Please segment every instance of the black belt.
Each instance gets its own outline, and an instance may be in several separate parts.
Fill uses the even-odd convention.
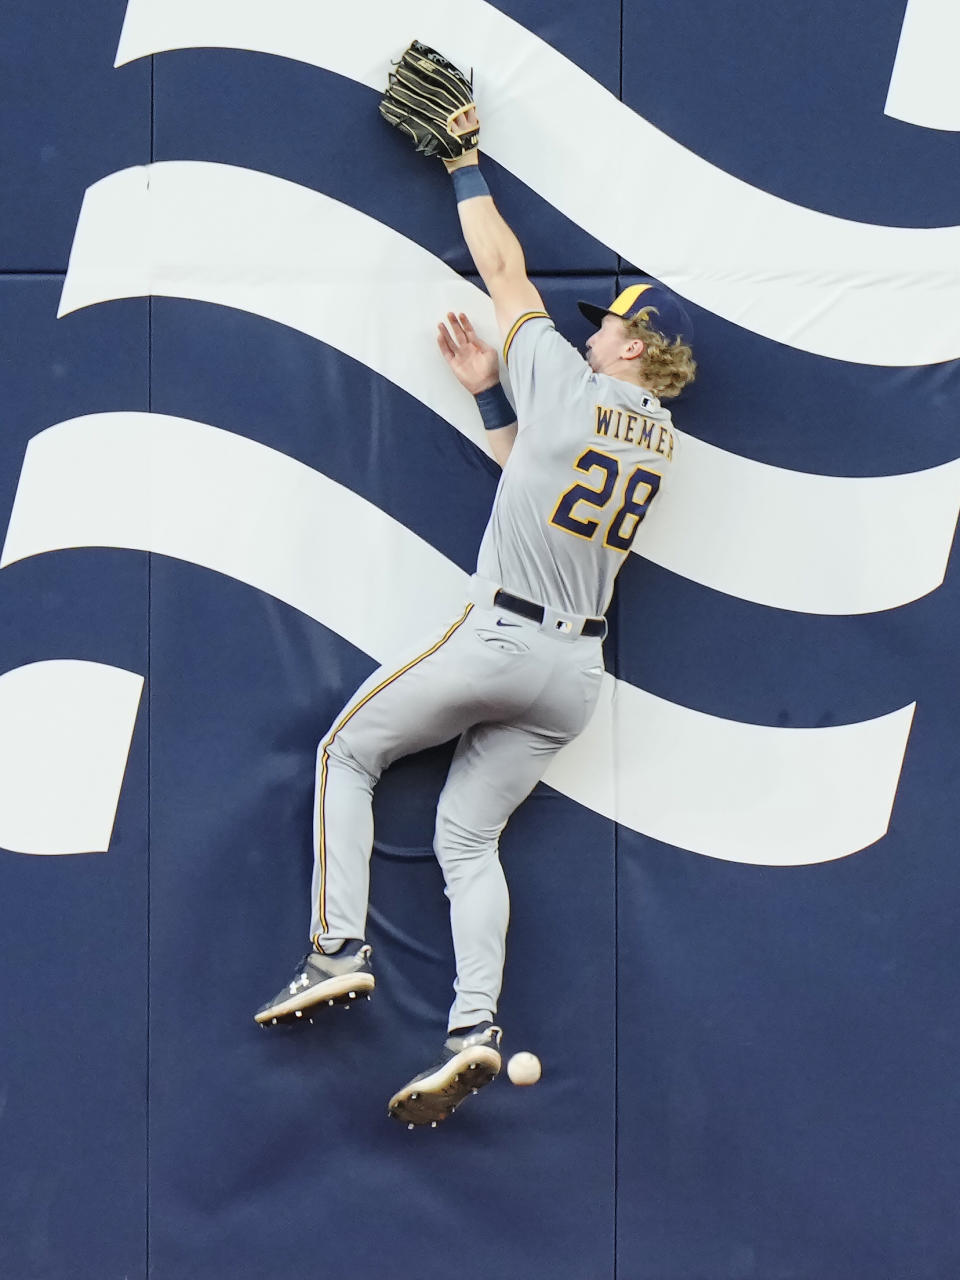
[[[545,615],[544,607],[513,595],[499,588],[493,599],[494,605],[538,623],[542,623]],[[606,623],[604,618],[587,618],[581,629],[580,634],[584,636],[603,636],[606,631]]]

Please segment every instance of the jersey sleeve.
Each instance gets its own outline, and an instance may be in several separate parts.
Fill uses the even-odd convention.
[[[589,366],[572,345],[558,333],[551,318],[545,311],[532,311],[519,316],[507,335],[503,347],[503,357],[514,394],[519,430],[546,419],[554,419],[586,385],[592,374]]]

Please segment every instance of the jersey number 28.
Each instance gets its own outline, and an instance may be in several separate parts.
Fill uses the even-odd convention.
[[[588,474],[598,468],[602,474],[599,489],[586,484],[575,484],[562,495],[549,521],[554,526],[587,540],[593,539],[600,527],[600,520],[580,518],[573,512],[579,503],[602,511],[611,502],[620,480],[620,461],[617,457],[589,447],[574,463],[575,470]],[[630,472],[623,490],[623,500],[607,526],[604,536],[604,545],[619,551],[628,551],[650,503],[659,489],[661,476],[638,465]]]

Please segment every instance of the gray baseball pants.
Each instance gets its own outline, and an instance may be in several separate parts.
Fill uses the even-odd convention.
[[[509,817],[542,776],[554,754],[584,729],[596,705],[603,670],[601,638],[580,636],[583,616],[548,610],[540,624],[492,605],[497,584],[473,577],[464,612],[433,638],[378,669],[343,708],[318,748],[315,798],[311,936],[321,951],[336,947],[341,939],[365,937],[373,831],[372,794],[379,777],[393,760],[461,736],[437,807],[434,848],[445,878],[457,971],[448,1027],[465,1027],[494,1017],[501,988],[509,910],[508,891],[499,858],[499,837]]]

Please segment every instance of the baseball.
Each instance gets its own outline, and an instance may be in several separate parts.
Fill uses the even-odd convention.
[[[535,1054],[525,1051],[516,1053],[510,1057],[507,1066],[507,1073],[510,1080],[514,1085],[534,1085],[541,1077],[541,1063]]]

